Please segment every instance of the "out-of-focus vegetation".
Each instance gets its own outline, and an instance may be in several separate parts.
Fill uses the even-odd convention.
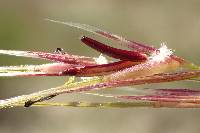
[[[23,0],[17,1],[4,0],[0,2],[0,49],[12,49],[42,51],[54,51],[55,48],[60,47],[71,53],[90,56],[97,56],[100,54],[82,45],[79,39],[80,35],[89,34],[82,31],[46,21],[43,19],[48,18],[64,21],[70,21],[84,23],[96,26],[131,39],[154,45],[158,47],[161,42],[167,42],[169,48],[176,49],[175,53],[199,65],[200,27],[200,1],[196,0],[154,1],[119,0],[101,1],[94,0],[76,1],[68,0],[64,1],[27,1]],[[200,119],[199,117],[199,109],[140,109],[103,109],[93,108],[89,109],[79,108],[57,108],[53,107],[45,108],[21,108],[4,109],[0,111],[0,132],[6,133],[15,132],[23,133],[28,132],[32,133],[37,132],[88,132],[142,132],[140,133],[150,132],[154,133],[159,132],[198,132]],[[38,78],[0,78],[0,99],[4,99],[13,96],[29,93],[63,84],[68,78],[53,77],[47,78],[40,77]],[[37,64],[42,61],[5,56],[0,56],[0,65]],[[102,100],[93,96],[64,95],[57,98],[57,100],[67,101],[74,100]],[[176,88],[183,86],[188,87],[198,88],[198,84],[184,82],[184,83],[153,85],[157,88],[162,87],[176,86]],[[112,45],[110,42],[99,37],[95,37],[104,42],[108,42]],[[125,93],[131,93],[130,87]],[[115,91],[121,91],[120,89]]]

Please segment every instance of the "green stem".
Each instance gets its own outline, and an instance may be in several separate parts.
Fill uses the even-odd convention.
[[[163,102],[143,101],[125,102],[78,102],[74,101],[76,102],[58,103],[40,102],[35,103],[33,106],[34,107],[53,107],[51,106],[58,107],[77,107],[92,108],[90,107],[97,108],[136,108],[140,107],[151,108],[200,108],[200,104],[180,102]],[[18,103],[20,104],[16,104],[13,106],[23,106],[23,104],[22,104]]]
[[[189,62],[190,63],[186,63],[185,66],[185,67],[190,69],[193,70],[200,70],[200,66],[194,64]]]
[[[71,82],[68,82],[63,85],[58,87],[45,90],[34,93],[28,95],[24,95],[7,99],[3,100],[0,100],[0,109],[3,108],[9,107],[13,107],[17,105],[18,104],[22,105],[21,104],[25,105],[26,102],[30,102],[30,100],[32,104],[33,103],[41,100],[42,99],[46,99],[44,98],[48,97],[52,95],[55,95],[62,90],[67,89],[71,90],[75,90],[79,88],[80,87],[81,87],[94,84],[99,83],[101,82],[101,78],[92,78],[92,79],[85,81],[75,82],[74,83],[72,78],[70,81]]]

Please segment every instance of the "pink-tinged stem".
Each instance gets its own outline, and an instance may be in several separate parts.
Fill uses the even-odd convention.
[[[156,49],[156,48],[149,46],[145,44],[140,43],[133,41],[128,40],[123,37],[104,31],[100,30],[96,30],[98,31],[94,31],[98,34],[100,34],[100,35],[110,39],[116,41],[120,43],[124,43],[127,44],[128,48],[130,48],[137,51],[147,53],[151,53],[155,51]]]
[[[200,108],[200,104],[191,103],[177,102],[154,102],[152,103],[154,108]]]
[[[39,57],[40,58],[48,59],[48,60],[60,62],[71,64],[84,65],[92,65],[96,64],[96,63],[94,59],[90,57],[79,56],[75,55],[63,54],[55,54],[51,53],[37,52],[29,52],[29,53]]]
[[[99,83],[91,85],[85,86],[80,87],[71,89],[63,90],[56,93],[58,94],[68,93],[77,92],[88,91],[97,89],[108,88],[120,87],[125,86],[129,86],[145,84],[160,83],[166,82],[170,82],[184,80],[200,76],[200,70],[197,71],[181,72],[170,74],[166,74],[154,75],[147,77],[135,79],[124,80],[118,81],[112,81]]]
[[[111,57],[116,58],[121,60],[138,61],[143,61],[147,60],[147,56],[144,54],[134,51],[130,51],[114,48],[97,41],[88,37],[84,36],[81,39],[82,42],[94,49],[98,51]]]
[[[137,85],[146,84],[157,83],[170,82],[184,80],[193,78],[198,77],[200,76],[200,70],[196,71],[180,72],[175,73],[163,74],[159,74],[146,77],[134,79],[124,80],[118,81],[107,83],[110,87],[111,86],[116,85],[116,87],[118,86],[122,86]]]
[[[100,65],[86,66],[73,65],[71,64],[61,63],[57,63],[38,65],[30,65],[18,66],[0,67],[0,69],[2,72],[1,71],[0,76],[17,76],[21,77],[30,76],[80,76],[82,77],[87,76],[85,77],[92,76],[101,76],[112,73],[113,72],[141,63],[141,62],[122,61],[118,61],[120,62],[116,62],[107,64]]]
[[[64,76],[66,75],[62,75],[62,72],[68,69],[79,67],[81,66],[79,66],[70,64],[62,63],[48,63],[50,64],[35,65],[11,66],[0,67],[0,77],[2,76],[6,77],[7,76],[18,76],[22,77],[27,76]]]
[[[198,89],[193,90],[195,89],[190,90],[192,89],[155,89],[157,90],[153,90],[155,91],[155,95],[162,95],[169,96],[167,95],[172,96],[188,96],[195,95],[193,96],[197,95],[200,95],[200,90]]]
[[[80,65],[95,65],[97,64],[94,58],[89,57],[81,56],[66,54],[59,54],[43,52],[24,51],[8,50],[0,50],[0,54],[4,54],[9,55],[25,57],[36,58],[40,58],[52,61],[60,62],[64,63]]]
[[[92,76],[101,76],[109,74],[113,72],[115,72],[125,68],[140,64],[141,62],[122,61],[120,61],[116,62],[107,64],[99,65],[90,66],[78,67],[69,69],[62,73],[62,75],[67,75],[80,76],[82,77],[87,76],[85,77]]]
[[[178,102],[193,103],[200,103],[200,100],[199,96],[162,96],[154,95],[151,95],[147,96],[116,96],[116,98],[123,99],[136,100],[151,101],[167,102]]]

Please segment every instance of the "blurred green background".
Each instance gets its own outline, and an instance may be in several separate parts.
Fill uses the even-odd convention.
[[[65,26],[49,22],[43,19],[47,18],[64,21],[70,21],[89,24],[140,42],[144,42],[159,47],[161,42],[167,42],[169,48],[174,49],[176,54],[185,58],[199,65],[200,25],[200,0],[194,0],[122,0],[61,0],[57,1],[43,0],[44,1],[36,0],[33,1],[21,0],[14,1],[10,0],[0,0],[0,49],[9,49],[43,51],[53,51],[58,47],[62,47],[67,51],[76,54],[90,56],[98,56],[98,53],[81,44],[79,37],[84,34],[92,36],[103,42],[107,42],[112,45],[115,45],[108,40],[94,36],[85,32]],[[112,132],[119,133],[128,133],[132,132],[147,133],[166,133],[170,132],[179,133],[199,133],[200,129],[200,109],[157,109],[141,108],[119,109],[80,108],[45,107],[45,108],[22,108],[15,108],[0,110],[0,133],[52,133],[56,132],[81,133],[108,133]],[[0,99],[4,99],[10,97],[29,93],[63,84],[68,79],[64,77],[40,77],[32,78],[0,78]],[[0,65],[38,64],[45,62],[40,60],[5,56],[0,56]],[[94,100],[99,99],[93,96],[68,95],[64,95],[57,98],[57,100],[65,101],[80,100]],[[163,87],[190,87],[197,88],[198,84],[186,82],[172,84],[152,85],[156,88]]]

